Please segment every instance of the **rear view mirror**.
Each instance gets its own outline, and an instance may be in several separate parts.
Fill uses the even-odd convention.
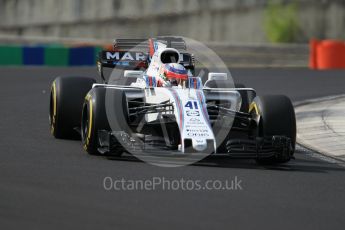
[[[228,80],[227,77],[227,73],[218,73],[210,72],[208,75],[208,80]]]
[[[142,77],[144,72],[143,71],[133,70],[125,70],[124,73],[124,77],[127,78],[140,78]]]

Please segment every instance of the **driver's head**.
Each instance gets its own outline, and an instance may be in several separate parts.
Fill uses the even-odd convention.
[[[166,79],[170,81],[172,85],[176,85],[174,86],[180,85],[185,81],[187,80],[188,76],[188,75],[187,71],[183,65],[176,63],[168,63],[170,64],[165,64],[164,69],[164,75]]]

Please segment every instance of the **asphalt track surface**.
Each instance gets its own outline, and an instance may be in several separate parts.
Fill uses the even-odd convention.
[[[296,159],[284,166],[268,167],[259,166],[252,160],[215,159],[187,167],[173,168],[164,168],[153,166],[128,158],[121,160],[87,155],[83,150],[79,141],[56,140],[49,133],[48,118],[49,86],[54,77],[58,75],[79,75],[96,76],[95,68],[0,68],[0,112],[0,229],[159,229],[325,229],[345,229],[345,168],[338,164],[321,160],[301,150],[296,151]],[[235,79],[257,89],[259,93],[279,93],[286,94],[296,101],[323,96],[344,93],[345,75],[343,71],[316,72],[305,69],[236,69],[232,71]],[[103,187],[103,179],[108,176],[117,179],[131,180],[158,177],[169,179],[220,180],[232,179],[237,176],[242,182],[242,190],[230,191],[181,191],[165,191],[161,189],[150,191],[106,191]]]

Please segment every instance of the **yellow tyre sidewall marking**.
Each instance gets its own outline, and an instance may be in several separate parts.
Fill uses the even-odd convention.
[[[258,120],[260,123],[261,117],[260,112],[256,103],[254,102],[252,102],[249,107],[249,114],[253,113],[251,112],[254,111],[257,116],[259,116]],[[257,132],[259,132],[258,130]]]
[[[56,90],[56,86],[55,81],[54,81],[51,88],[53,100],[53,113],[51,117],[51,133],[53,134],[55,130],[56,117],[57,105]]]
[[[90,139],[91,135],[92,124],[93,112],[93,108],[92,101],[93,100],[89,99],[89,124],[88,135],[88,139]]]
[[[89,118],[88,131],[86,139],[84,146],[84,149],[87,149],[90,141],[92,128],[93,111],[93,106],[91,98],[91,95],[87,95],[85,98],[85,99],[89,105],[89,112],[88,114]]]
[[[260,114],[257,104],[254,102],[252,102],[249,107],[249,113],[253,111],[254,110],[257,115],[261,115]]]

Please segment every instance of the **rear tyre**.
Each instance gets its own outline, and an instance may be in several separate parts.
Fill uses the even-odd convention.
[[[268,136],[275,136],[273,135],[285,136],[291,139],[291,143],[293,151],[291,156],[284,156],[276,157],[276,156],[268,158],[257,159],[258,164],[269,164],[284,163],[290,160],[295,149],[296,139],[296,121],[294,109],[290,99],[288,97],[281,95],[268,95],[264,96],[256,97],[250,106],[251,112],[254,112],[260,115],[259,128],[259,136],[263,137]]]
[[[103,154],[117,156],[121,156],[124,151],[124,149],[118,141],[113,139],[113,143],[117,145],[108,152],[104,152],[100,151],[99,135],[99,131],[103,130],[108,132],[113,131],[110,126],[107,115],[106,103],[106,97],[112,97],[115,101],[116,112],[114,120],[115,119],[124,121],[125,114],[123,113],[124,109],[124,102],[125,96],[123,91],[118,89],[93,88],[87,95],[83,106],[81,124],[81,134],[83,146],[88,153],[92,155],[98,155]]]
[[[65,76],[61,77],[57,77],[53,82],[51,87],[50,100],[50,109],[49,113],[50,127],[51,134],[56,138],[63,139],[80,139],[80,135],[76,129],[80,127],[81,113],[85,95],[92,87],[92,85],[97,82],[92,78],[77,76]]]

